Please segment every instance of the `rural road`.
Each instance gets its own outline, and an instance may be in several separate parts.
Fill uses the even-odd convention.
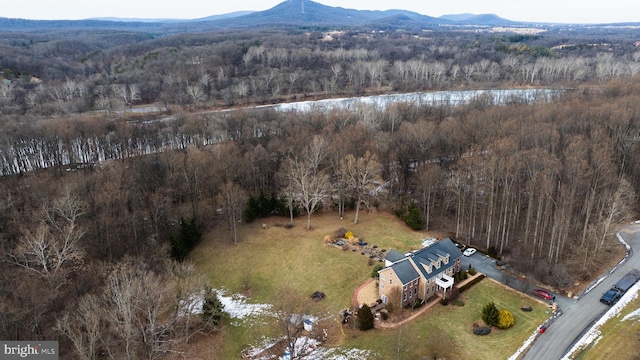
[[[634,250],[640,249],[640,224],[632,224],[623,228],[619,233],[623,240],[631,246],[631,251],[626,261],[589,291],[578,300],[556,295],[556,302],[562,313],[548,328],[544,333],[540,335],[527,351],[523,359],[528,360],[560,360],[589,328],[596,321],[610,308],[599,302],[600,296],[632,269],[640,269],[640,255],[635,255]],[[477,253],[470,257],[463,257],[462,265],[465,269],[470,264],[480,272],[517,290],[530,294],[534,287],[526,281],[509,277],[495,267],[495,260],[480,253]]]
[[[523,359],[532,360],[547,360],[562,359],[572,346],[590,327],[609,307],[599,302],[600,296],[632,269],[640,269],[640,256],[634,253],[634,250],[640,249],[640,224],[633,224],[621,230],[620,235],[631,247],[631,251],[626,261],[594,288],[584,295],[574,304],[566,308],[561,308],[563,313],[544,333],[540,335],[527,352]]]

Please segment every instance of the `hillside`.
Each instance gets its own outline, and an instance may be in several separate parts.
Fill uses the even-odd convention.
[[[255,12],[245,11],[186,20],[180,19],[99,18],[80,20],[35,20],[0,18],[0,31],[18,31],[64,29],[105,29],[167,33],[199,32],[219,29],[316,26],[347,27],[362,26],[404,28],[417,29],[445,24],[454,25],[502,25],[513,24],[511,20],[504,19],[492,14],[475,15],[471,14],[450,15],[437,18],[405,10],[390,10],[382,11],[360,10],[328,6],[309,0],[285,0],[271,9]]]

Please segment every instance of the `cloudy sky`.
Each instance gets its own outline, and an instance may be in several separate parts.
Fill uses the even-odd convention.
[[[404,9],[435,17],[447,14],[474,13],[474,14],[493,13],[510,20],[523,21],[578,23],[640,22],[640,3],[636,0],[538,0],[534,1],[514,0],[441,0],[437,1],[421,0],[396,0],[392,1],[372,0],[317,0],[320,4],[363,10],[375,10]],[[200,0],[161,1],[155,0],[117,0],[101,1],[59,0],[15,0],[11,5],[1,6],[0,17],[35,19],[83,19],[96,17],[147,18],[168,18],[191,19],[244,10],[259,11],[269,9],[283,0],[235,0],[231,1],[213,0],[206,1]]]

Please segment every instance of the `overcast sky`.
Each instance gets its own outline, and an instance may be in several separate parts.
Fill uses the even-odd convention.
[[[361,10],[378,10],[399,9],[415,11],[421,14],[436,17],[447,14],[471,13],[475,14],[492,13],[511,20],[523,21],[578,23],[640,22],[640,2],[636,0],[503,0],[396,0],[392,1],[372,0],[316,0],[321,4]],[[182,0],[178,1],[148,0],[113,0],[103,1],[69,0],[16,0],[0,8],[0,17],[35,19],[82,19],[98,17],[192,19],[244,10],[259,11],[269,9],[283,0],[234,0],[230,1],[214,0]]]

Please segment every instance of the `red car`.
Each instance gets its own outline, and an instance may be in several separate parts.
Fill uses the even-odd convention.
[[[555,296],[548,292],[548,291],[540,289],[535,289],[531,292],[535,295],[546,300],[554,300],[555,298]]]

